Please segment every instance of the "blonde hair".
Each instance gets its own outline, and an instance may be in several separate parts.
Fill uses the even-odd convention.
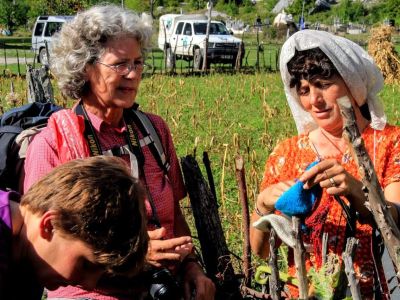
[[[41,215],[47,211],[52,210],[57,211],[57,216],[53,224],[54,228],[61,231],[66,236],[84,241],[93,249],[97,262],[105,268],[108,272],[116,274],[131,274],[139,270],[143,265],[148,245],[143,189],[137,180],[133,178],[124,162],[119,158],[113,157],[98,156],[85,159],[74,160],[57,167],[30,188],[26,194],[22,197],[21,206],[26,206],[32,213]]]

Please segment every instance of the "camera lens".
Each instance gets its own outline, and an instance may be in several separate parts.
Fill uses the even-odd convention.
[[[170,272],[166,269],[161,269],[159,270],[155,270],[151,277],[152,282],[149,290],[151,297],[155,300],[163,300],[168,299],[172,300],[175,299],[179,299],[179,289],[178,285],[176,281]]]
[[[163,284],[152,284],[150,288],[150,295],[151,295],[153,299],[157,300],[166,299],[170,299],[168,293],[168,287]]]

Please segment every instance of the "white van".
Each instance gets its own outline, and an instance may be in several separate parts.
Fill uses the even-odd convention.
[[[36,21],[32,34],[32,50],[38,54],[38,62],[44,64],[48,64],[48,60],[46,46],[47,42],[47,50],[49,48],[53,34],[61,29],[61,26],[66,22],[72,20],[75,16],[39,16]]]

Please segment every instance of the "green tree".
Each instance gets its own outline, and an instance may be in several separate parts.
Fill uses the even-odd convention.
[[[232,15],[237,15],[239,13],[239,9],[237,5],[236,6],[235,2],[231,1],[229,3],[225,5],[227,14]]]
[[[164,4],[169,7],[175,7],[173,8],[179,7],[179,6],[182,1],[178,0],[164,0]]]
[[[47,1],[42,1],[28,0],[28,4],[30,8],[28,12],[28,17],[32,19],[37,19],[35,18],[41,15],[49,15],[49,10],[47,5]]]
[[[28,0],[28,4],[30,8],[29,15],[30,17],[35,18],[40,15],[74,15],[79,11],[87,8],[100,2],[95,0],[43,0],[39,1],[35,0]],[[108,1],[110,2],[121,3],[118,1]]]
[[[398,23],[400,19],[400,0],[387,0],[389,1],[385,1],[385,5],[383,7],[382,11],[382,15],[386,18],[391,19],[395,19]]]
[[[364,16],[366,16],[368,12],[367,11],[364,7],[361,1],[357,0],[359,1],[353,1],[350,6],[350,8],[348,14],[350,21],[354,22],[356,21],[361,22],[359,21],[363,20]]]
[[[232,0],[234,1],[230,0],[224,0],[225,4],[228,4],[233,3],[237,6],[242,5],[244,1],[242,0]]]
[[[368,14],[368,12],[366,8],[365,9],[361,1],[343,0],[337,5],[332,7],[332,14],[333,14],[338,17],[343,21],[346,22],[350,21],[351,22],[360,22],[364,21],[364,17]]]
[[[229,15],[233,16],[238,14],[239,12],[239,8],[235,1],[231,0],[218,0],[214,6],[215,9],[219,11],[223,11]]]
[[[150,6],[150,2],[149,1],[137,0],[124,0],[125,7],[133,10],[137,12],[140,12],[149,11]]]
[[[301,16],[301,15],[303,11],[303,1],[304,1],[304,15],[308,15],[308,13],[315,5],[315,1],[309,0],[299,0],[295,0],[291,6],[286,9],[287,12],[293,15],[293,17],[297,16]]]
[[[34,17],[41,15],[72,15],[77,13],[78,11],[86,9],[92,6],[98,4],[105,2],[102,0],[39,0],[26,0],[30,8],[29,16]],[[121,5],[121,0],[107,0],[107,3],[111,3]],[[137,2],[142,2],[141,0]],[[127,0],[124,1],[127,2]]]
[[[264,3],[265,9],[269,12],[271,12],[274,7],[275,7],[279,0],[265,0]]]
[[[251,0],[244,0],[242,5],[244,9],[243,10],[244,13],[251,13],[256,11],[255,6],[252,2]]]
[[[27,16],[29,9],[29,7],[26,2],[22,0],[18,1],[6,0],[0,0],[0,23],[4,24],[11,32],[16,26],[25,25],[27,20]]]
[[[197,10],[205,8],[207,4],[207,1],[205,0],[190,0],[189,2],[189,6],[193,9]]]

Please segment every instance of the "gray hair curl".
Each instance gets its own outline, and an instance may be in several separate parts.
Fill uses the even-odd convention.
[[[106,42],[116,38],[125,37],[133,37],[138,41],[143,57],[149,49],[152,30],[151,26],[145,23],[135,12],[127,10],[115,5],[98,5],[77,14],[73,20],[64,24],[60,32],[55,35],[51,45],[50,66],[52,72],[58,80],[58,85],[63,95],[76,99],[80,99],[87,87],[85,67],[101,57],[105,51],[105,46]]]

